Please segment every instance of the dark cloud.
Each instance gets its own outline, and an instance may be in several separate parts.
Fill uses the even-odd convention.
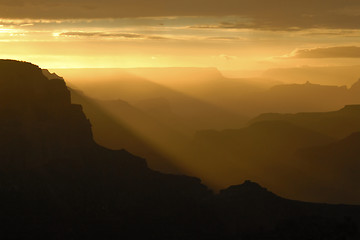
[[[360,58],[360,47],[354,46],[341,46],[337,47],[319,48],[297,50],[293,53],[292,53],[290,57],[295,58]]]
[[[248,22],[221,23],[217,27],[230,28],[256,28],[274,30],[283,30],[314,28],[338,28],[355,29],[360,28],[360,0],[354,0],[238,0],[150,0],[78,0],[0,0],[0,16],[3,18],[20,18],[67,19],[90,18],[122,18],[145,17],[180,16],[235,16],[248,19]]]
[[[95,37],[112,38],[116,38],[135,39],[142,39],[155,40],[159,40],[170,39],[165,37],[153,35],[149,35],[132,33],[116,33],[96,32],[64,32],[59,34],[59,36],[72,37]]]

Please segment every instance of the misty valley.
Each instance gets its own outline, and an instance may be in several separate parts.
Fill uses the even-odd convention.
[[[293,239],[355,240],[360,238],[360,86],[360,74],[343,86],[334,80],[319,79],[324,69],[302,82],[290,76],[300,75],[297,71],[276,69],[256,78],[228,78],[215,68],[45,69],[30,63],[11,60],[0,60],[0,233],[3,239],[250,239]]]
[[[91,121],[95,141],[102,145],[111,149],[125,149],[136,155],[145,158],[152,169],[167,173],[182,174],[199,177],[205,185],[216,191],[242,182],[248,179],[255,181],[281,195],[293,199],[318,202],[360,204],[359,152],[357,148],[359,143],[358,134],[360,130],[360,80],[356,80],[347,87],[328,84],[298,83],[280,83],[275,79],[238,79],[225,77],[215,68],[161,68],[159,69],[59,69],[70,87],[73,103],[81,104],[86,115]]]

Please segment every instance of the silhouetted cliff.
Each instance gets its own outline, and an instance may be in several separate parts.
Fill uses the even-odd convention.
[[[113,217],[130,216],[118,220],[117,227],[130,228],[136,226],[125,226],[136,219],[144,226],[152,223],[152,218],[159,217],[159,223],[154,222],[153,232],[165,221],[164,214],[174,216],[174,211],[178,211],[210,194],[206,187],[200,184],[200,180],[191,177],[168,175],[152,171],[147,166],[145,161],[128,153],[124,150],[116,151],[106,149],[96,144],[92,138],[91,125],[85,116],[80,105],[71,104],[70,93],[62,79],[48,80],[37,66],[27,63],[5,60],[0,62],[0,117],[1,121],[0,132],[0,171],[2,180],[0,184],[0,197],[3,201],[1,219],[5,224],[3,235],[10,237],[16,226],[23,226],[17,236],[32,234],[50,234],[55,231],[61,238],[66,239],[66,234],[85,234],[80,238],[92,237],[90,226],[100,224],[97,230],[112,228],[116,225],[106,224],[111,222]],[[117,235],[130,233],[116,230]],[[41,226],[41,230],[35,226]]]
[[[2,137],[1,138],[1,155],[10,157],[17,156],[11,163],[16,165],[18,160],[25,161],[25,158],[35,158],[37,162],[47,162],[49,158],[59,157],[68,155],[65,150],[70,149],[78,149],[93,146],[93,142],[90,122],[85,116],[80,105],[71,104],[70,93],[63,80],[59,79],[48,80],[42,73],[40,69],[31,64],[2,60],[0,64],[0,125]],[[4,158],[0,165],[4,163]]]

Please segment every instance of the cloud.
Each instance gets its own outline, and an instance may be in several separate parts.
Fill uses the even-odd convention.
[[[249,23],[245,23],[227,22],[222,22],[218,24],[208,24],[196,25],[190,26],[190,28],[207,29],[237,29],[250,28],[255,27],[253,24]]]
[[[209,40],[222,41],[244,41],[249,39],[242,37],[224,37],[220,36],[218,37],[208,37],[205,39]]]
[[[1,26],[14,27],[20,27],[33,26],[36,24],[56,23],[60,23],[65,22],[67,21],[57,20],[39,19],[0,19],[0,24]]]
[[[235,16],[248,21],[221,23],[215,27],[222,28],[247,28],[277,30],[284,30],[318,28],[331,28],[356,29],[360,28],[360,1],[356,0],[287,0],[224,0],[220,2],[216,0],[127,0],[64,0],[60,1],[56,0],[0,0],[0,16],[3,18],[70,19],[119,18],[152,17],[177,16],[211,16],[215,17],[224,16]]]
[[[61,33],[57,33],[56,36],[71,37],[94,37],[111,38],[115,38],[134,39],[140,39],[157,40],[161,40],[170,39],[170,38],[159,36],[153,35],[149,35],[133,33],[117,33],[97,32],[63,32]]]
[[[290,54],[284,57],[287,58],[360,58],[360,47],[354,46],[339,46],[337,47],[318,48],[306,49],[296,50],[294,51]]]
[[[214,58],[223,59],[221,60],[231,61],[236,60],[239,58],[236,56],[232,56],[224,54],[220,54],[222,55],[215,56]]]
[[[360,36],[360,32],[357,30],[337,30],[321,31],[317,30],[313,31],[309,30],[311,31],[307,31],[301,34],[303,36],[308,36],[312,37],[312,36],[316,37],[320,36],[331,37],[339,37],[337,36],[346,37],[356,37]]]
[[[245,23],[243,19],[241,22],[221,22],[217,24],[211,24],[193,25],[188,28],[199,29],[250,29],[262,30],[277,31],[298,31],[303,29],[301,27],[295,26],[280,24],[278,24],[280,25],[263,22],[257,22],[250,19],[248,19]]]

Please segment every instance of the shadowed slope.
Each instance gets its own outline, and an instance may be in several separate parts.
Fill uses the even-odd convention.
[[[344,202],[346,198],[347,202],[359,203],[356,200],[360,199],[360,174],[359,176],[360,168],[360,132],[356,132],[343,139],[328,145],[321,146],[304,149],[298,154],[305,169],[312,170],[316,169],[315,179],[321,184],[323,184],[323,189],[329,188],[331,186],[332,191],[325,191],[320,188],[317,190],[322,193],[324,198],[330,198],[334,199],[334,202]],[[355,201],[351,201],[352,198]]]
[[[286,160],[299,148],[307,147],[324,144],[332,142],[332,138],[310,130],[302,128],[286,122],[276,121],[269,121],[256,123],[246,128],[220,131],[201,131],[196,134],[190,153],[198,163],[196,163],[203,166],[207,173],[200,177],[204,180],[208,180],[219,184],[217,188],[236,183],[245,178],[267,183],[274,187],[278,184],[277,181],[282,181],[280,176],[288,173],[294,166]]]

